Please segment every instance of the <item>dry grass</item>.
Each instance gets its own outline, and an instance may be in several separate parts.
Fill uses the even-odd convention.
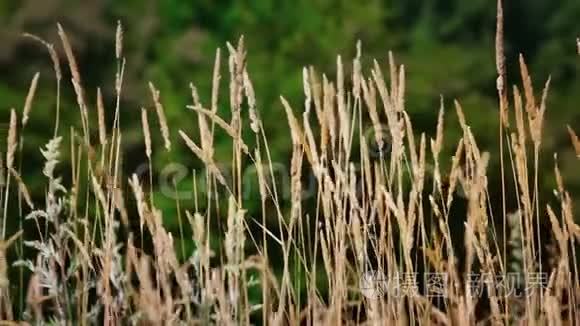
[[[196,249],[180,262],[174,236],[163,227],[164,214],[147,195],[137,174],[124,181],[119,102],[123,78],[122,27],[118,25],[115,48],[118,69],[116,80],[117,101],[113,126],[105,126],[105,103],[99,88],[97,94],[98,125],[90,126],[79,69],[64,29],[58,24],[81,114],[83,138],[71,127],[71,184],[62,184],[58,166],[63,132],[58,132],[60,82],[57,89],[55,135],[42,150],[47,186],[45,204],[35,210],[15,163],[19,140],[16,111],[12,109],[6,160],[7,182],[2,184],[0,203],[4,209],[2,239],[5,235],[10,189],[12,176],[31,211],[20,217],[37,228],[38,235],[23,234],[24,245],[34,249],[35,258],[13,262],[11,266],[31,270],[22,320],[30,324],[136,324],[140,325],[245,324],[401,324],[468,325],[481,324],[580,324],[577,296],[580,286],[575,248],[580,240],[580,227],[573,221],[572,195],[566,190],[557,165],[554,170],[560,207],[540,202],[538,182],[539,160],[549,77],[539,103],[525,61],[520,57],[523,99],[516,85],[509,95],[503,49],[503,15],[501,0],[498,4],[496,47],[500,154],[481,151],[458,100],[454,102],[459,126],[445,126],[445,109],[441,98],[435,138],[415,132],[405,106],[405,68],[389,53],[387,80],[377,60],[367,77],[361,63],[361,47],[359,42],[350,80],[340,56],[337,60],[336,82],[310,68],[303,68],[304,106],[302,118],[282,96],[292,142],[292,153],[289,170],[291,211],[283,211],[278,169],[270,154],[257,103],[246,61],[243,39],[235,46],[228,44],[230,122],[217,115],[222,60],[217,50],[208,110],[191,83],[192,111],[198,116],[200,147],[189,134],[179,129],[181,139],[204,165],[207,197],[198,196],[195,178],[193,209],[186,211]],[[22,230],[0,243],[0,317],[8,322],[14,319],[5,251],[20,236]],[[501,156],[502,216],[493,216],[488,190],[488,163],[492,154]],[[225,177],[214,158],[215,124],[232,139],[232,178]],[[249,215],[242,200],[246,185],[244,170],[255,166],[260,198],[262,220]],[[166,151],[171,150],[171,135],[159,89],[148,83]],[[303,207],[304,171],[311,171],[316,179],[315,211]],[[460,243],[451,228],[451,211],[460,199],[467,204]],[[228,201],[221,244],[217,247],[210,242],[213,221],[220,219],[218,202]],[[446,128],[460,128],[463,132],[451,158],[441,157]],[[140,109],[149,168],[154,150],[147,109]],[[22,127],[27,123],[38,81],[36,73],[24,105]],[[251,149],[241,136],[246,114],[256,145]],[[518,211],[506,212],[506,192],[517,192]],[[58,82],[62,74],[52,45],[32,36],[49,49]],[[542,243],[540,221],[550,221],[552,242]],[[580,143],[573,129],[568,128],[576,154],[580,157]],[[426,276],[442,278],[441,288],[429,287]],[[91,143],[90,128],[98,129],[98,142]],[[151,238],[151,248],[147,248],[135,238]],[[251,288],[260,287],[260,299],[250,297]],[[249,225],[259,225],[262,235],[249,232]],[[281,272],[275,273],[273,260],[281,260]],[[374,129],[374,138],[366,138],[366,128]],[[550,257],[541,257],[547,247],[553,248]],[[123,182],[129,182],[131,193],[124,193]],[[449,171],[441,171],[444,162],[452,164]],[[510,118],[515,118],[515,128],[510,128]]]

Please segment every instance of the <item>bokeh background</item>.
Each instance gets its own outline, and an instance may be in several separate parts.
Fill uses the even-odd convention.
[[[302,102],[302,67],[311,65],[331,78],[335,77],[336,54],[341,54],[347,64],[355,56],[357,39],[362,42],[364,70],[368,72],[373,57],[386,66],[388,51],[392,49],[398,62],[405,65],[407,73],[406,107],[413,121],[416,132],[434,135],[441,94],[446,107],[446,153],[450,156],[461,133],[452,104],[453,99],[459,99],[482,149],[494,153],[498,152],[498,114],[494,48],[496,4],[493,0],[357,1],[302,0],[213,1],[145,0],[112,1],[100,0],[71,1],[67,0],[0,0],[0,121],[8,123],[10,107],[21,112],[31,79],[36,72],[40,72],[39,86],[30,121],[26,127],[22,161],[23,178],[39,203],[44,199],[44,180],[41,176],[42,157],[38,149],[52,136],[56,84],[49,56],[44,48],[20,35],[24,32],[35,34],[55,44],[63,60],[64,56],[57,35],[56,23],[60,22],[68,34],[78,59],[92,113],[95,118],[96,89],[101,86],[105,95],[109,126],[113,120],[116,61],[114,43],[117,20],[124,25],[124,52],[127,62],[121,110],[125,159],[123,168],[127,176],[146,161],[140,121],[140,106],[152,107],[147,81],[153,81],[160,90],[174,142],[170,153],[161,150],[162,140],[158,132],[154,132],[154,164],[156,172],[176,161],[187,168],[185,181],[176,183],[180,190],[191,191],[192,170],[201,168],[201,164],[180,141],[176,131],[183,129],[196,138],[198,134],[196,116],[184,107],[191,102],[190,81],[195,84],[205,105],[209,104],[212,72],[216,48],[222,48],[222,86],[219,113],[229,118],[227,82],[227,41],[234,43],[244,34],[248,55],[248,70],[256,91],[258,108],[263,121],[273,159],[284,166],[289,160],[291,148],[285,113],[278,99],[282,93],[298,110]],[[505,3],[505,34],[509,84],[520,83],[518,53],[524,53],[538,93],[550,74],[552,79],[545,126],[540,181],[544,200],[554,201],[553,152],[557,152],[567,187],[573,195],[580,193],[580,166],[573,153],[565,125],[580,131],[580,59],[576,51],[576,39],[580,34],[580,0],[510,0]],[[79,112],[72,90],[68,68],[65,72],[61,121],[62,134],[69,135],[69,126],[79,126]],[[155,196],[156,203],[164,212],[165,224],[177,234],[176,200],[160,193]],[[499,203],[499,161],[493,154],[489,170],[491,203]],[[216,160],[228,164],[232,143],[223,135],[216,140]],[[244,197],[250,214],[259,219],[258,189]],[[61,170],[66,180],[69,155],[65,150]],[[183,201],[181,211],[194,207],[192,201]],[[4,124],[1,137],[7,133]],[[286,210],[290,203],[283,201]]]

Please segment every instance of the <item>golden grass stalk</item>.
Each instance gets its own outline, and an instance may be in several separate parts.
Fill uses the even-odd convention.
[[[243,75],[243,83],[246,96],[248,102],[249,110],[250,126],[253,132],[257,134],[259,132],[260,124],[261,124],[256,110],[256,99],[254,89],[252,83],[246,70],[244,70]]]
[[[99,140],[101,145],[104,146],[107,142],[107,137],[105,119],[105,112],[103,98],[102,93],[100,88],[101,87],[97,88],[97,110],[98,118],[99,136]]]
[[[567,129],[571,139],[572,144],[576,153],[576,155],[580,160],[580,140],[579,138],[571,127],[568,124]]]
[[[120,60],[122,56],[123,44],[123,30],[122,25],[120,20],[118,21],[117,22],[116,34],[115,43],[115,49],[116,59]]]
[[[22,122],[22,126],[25,127],[28,121],[30,112],[32,107],[32,102],[34,98],[36,92],[38,81],[40,74],[37,72],[34,76],[31,82],[31,84],[26,98],[24,107],[23,112]]]
[[[13,166],[15,157],[15,153],[17,148],[17,115],[14,109],[11,109],[9,129],[8,133],[7,142],[7,147],[6,166],[9,171]]]
[[[161,131],[164,141],[165,150],[169,151],[171,147],[170,135],[164,110],[164,108],[160,101],[160,93],[155,87],[152,82],[149,82],[149,87],[154,103],[159,123]]]
[[[34,209],[34,204],[31,198],[30,194],[26,185],[23,181],[20,175],[17,171],[12,168],[9,169],[10,174],[14,177],[17,182],[19,189],[19,191],[25,200],[26,203],[30,209]]]
[[[497,3],[496,32],[495,44],[496,64],[496,68],[498,76],[496,82],[496,87],[498,92],[500,108],[500,112],[501,124],[505,127],[509,127],[508,103],[507,98],[507,81],[505,64],[504,41],[504,21],[502,1],[498,0]]]
[[[151,158],[152,151],[151,138],[149,124],[148,120],[147,111],[146,109],[142,107],[141,110],[141,118],[143,133],[146,150],[146,154],[149,160]]]
[[[77,84],[81,85],[81,78],[76,60],[70,43],[67,35],[59,22],[57,25],[58,30],[58,34],[61,40],[68,62],[69,66],[73,79]]]
[[[211,157],[207,156],[205,152],[200,148],[181,130],[179,130],[179,134],[189,148],[198,158],[204,162],[206,166],[209,170],[211,172],[215,175],[217,179],[222,185],[227,186],[227,183],[225,178]]]
[[[55,49],[53,44],[47,42],[41,38],[35,35],[24,33],[23,36],[31,39],[39,43],[44,46],[47,50],[51,59],[57,82],[56,111],[54,135],[55,138],[58,132],[58,128],[60,112],[60,86],[62,78],[62,74],[59,57]]]
[[[211,105],[211,111],[216,113],[218,108],[219,87],[220,79],[221,79],[220,72],[221,56],[221,52],[219,48],[216,51],[212,81]]]

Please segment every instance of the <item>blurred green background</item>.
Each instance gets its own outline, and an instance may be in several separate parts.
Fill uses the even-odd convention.
[[[110,1],[27,0],[17,1],[0,0],[0,121],[8,123],[10,107],[21,113],[30,81],[36,71],[40,72],[40,82],[30,121],[26,127],[22,162],[23,178],[41,204],[45,181],[41,176],[42,158],[38,149],[52,136],[56,84],[50,60],[45,49],[20,35],[24,32],[35,34],[55,44],[62,61],[64,57],[56,31],[56,22],[60,22],[69,35],[78,60],[94,122],[97,86],[103,87],[110,126],[113,119],[116,62],[114,44],[116,23],[119,19],[124,25],[124,51],[127,61],[121,111],[125,159],[124,170],[128,175],[146,161],[142,138],[139,107],[152,105],[146,81],[153,81],[161,92],[174,144],[170,153],[161,150],[162,141],[152,114],[149,121],[154,131],[154,170],[158,172],[173,161],[185,165],[188,176],[177,185],[182,189],[191,189],[191,169],[201,168],[200,162],[185,148],[176,131],[183,129],[198,140],[196,116],[184,106],[191,103],[190,81],[198,87],[204,106],[209,105],[212,72],[216,48],[222,48],[222,78],[219,114],[229,119],[229,103],[226,41],[234,43],[244,34],[248,53],[248,70],[257,95],[258,110],[262,118],[274,161],[287,164],[291,149],[286,117],[278,97],[282,93],[298,111],[303,106],[302,67],[310,64],[334,79],[336,55],[341,54],[348,64],[356,52],[356,40],[362,40],[364,71],[368,72],[374,57],[386,68],[387,51],[393,50],[398,62],[405,65],[407,73],[406,107],[413,120],[415,131],[434,136],[440,95],[444,96],[446,107],[446,150],[442,157],[450,157],[460,133],[452,102],[456,97],[460,101],[482,149],[496,153],[498,146],[498,124],[494,43],[496,4],[493,0],[361,1],[299,0],[215,1],[144,0]],[[580,191],[579,164],[575,157],[565,127],[567,123],[580,133],[580,59],[577,55],[575,39],[580,33],[580,1],[505,0],[505,33],[509,84],[520,83],[517,59],[519,52],[525,55],[538,93],[550,74],[552,78],[544,135],[541,185],[544,199],[554,201],[553,152],[557,152],[568,189],[575,195]],[[71,123],[79,127],[79,111],[72,92],[69,72],[63,60],[64,81],[61,133],[68,136]],[[165,222],[174,233],[178,232],[175,200],[161,194],[157,188],[156,203],[164,210]],[[493,155],[489,170],[491,203],[498,203],[498,157]],[[216,139],[216,160],[228,164],[232,143],[222,135]],[[260,210],[256,187],[246,198],[248,214],[259,219]],[[65,150],[61,172],[67,179],[68,154]],[[193,201],[181,202],[181,209],[192,209]],[[92,134],[97,139],[96,122]]]

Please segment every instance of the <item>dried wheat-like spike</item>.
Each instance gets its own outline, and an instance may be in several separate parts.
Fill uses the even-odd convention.
[[[221,77],[220,75],[221,53],[219,47],[216,51],[216,54],[214,66],[212,80],[211,106],[211,111],[215,113],[217,111],[219,91],[219,85]]]
[[[113,202],[115,206],[116,209],[120,212],[123,225],[128,226],[129,224],[128,219],[128,215],[125,204],[122,190],[119,188],[115,188],[112,190],[113,194]]]
[[[519,55],[520,71],[522,80],[524,88],[524,92],[526,103],[525,108],[529,116],[534,120],[537,113],[536,100],[534,94],[533,86],[531,78],[526,64],[524,58],[522,54]]]
[[[456,111],[460,125],[465,133],[468,127],[466,121],[465,116],[463,112],[462,108],[458,100],[454,100]]]
[[[576,40],[577,46],[577,50],[579,56],[580,54],[580,38],[577,38]]]
[[[3,292],[8,290],[9,284],[9,279],[7,274],[8,270],[8,267],[6,253],[7,249],[15,242],[17,238],[21,236],[24,231],[20,230],[9,238],[9,239],[4,241],[0,241],[0,290]]]
[[[69,65],[70,70],[73,78],[80,86],[81,83],[81,79],[77,63],[70,43],[67,36],[59,22],[57,25],[58,30],[58,34],[61,40]]]
[[[207,156],[212,157],[213,155],[213,140],[205,115],[198,113],[198,124],[200,132],[200,136],[202,144],[202,148],[204,152],[205,152]],[[190,87],[192,95],[193,105],[195,107],[201,107],[201,105],[197,89],[191,82]]]
[[[254,89],[248,74],[246,70],[244,70],[243,75],[243,84],[246,96],[248,103],[249,109],[250,127],[254,133],[259,133],[260,123],[256,109],[256,101]]]
[[[7,161],[6,167],[9,169],[13,167],[14,160],[14,156],[17,146],[17,116],[15,110],[11,108],[10,122],[8,135],[7,140],[7,154],[6,163]]]
[[[140,221],[140,229],[142,233],[144,222],[148,213],[148,209],[147,204],[145,200],[145,195],[143,190],[140,184],[137,174],[133,174],[129,180],[129,184],[132,189],[137,205],[138,212]]]
[[[347,109],[345,101],[344,78],[344,70],[341,58],[339,55],[337,58],[337,103],[340,131],[340,135],[342,136],[343,146],[346,153],[350,144],[350,118]]]
[[[201,159],[206,166],[209,170],[209,171],[213,173],[221,184],[225,186],[227,185],[226,180],[221,172],[211,157],[208,157],[204,151],[200,148],[181,130],[179,130],[179,134],[193,153]]]
[[[160,93],[155,87],[152,82],[149,82],[149,86],[154,102],[155,107],[159,122],[160,127],[164,141],[164,144],[167,151],[169,151],[171,147],[171,143],[169,135],[169,130],[163,106],[160,101]]]
[[[120,59],[122,55],[123,41],[123,30],[122,25],[120,20],[118,20],[117,23],[116,35],[115,42],[115,47],[116,59]]]
[[[325,75],[323,75],[323,111],[325,124],[321,131],[321,149],[322,153],[326,153],[328,141],[330,141],[330,143],[333,150],[336,143],[337,134],[336,136],[336,121],[334,105],[335,97],[335,91],[332,83],[330,83]]]
[[[308,69],[309,77],[309,82],[316,111],[316,114],[320,124],[322,126],[324,119],[322,103],[322,86],[313,67],[311,65]]]
[[[59,58],[53,44],[47,42],[41,38],[35,35],[24,33],[23,36],[26,37],[30,38],[40,43],[44,46],[45,46],[49,53],[53,66],[57,80],[61,80],[62,79],[62,75]]]
[[[249,154],[249,149],[247,145],[239,135],[235,131],[233,127],[231,126],[215,113],[209,110],[205,109],[201,107],[192,106],[188,105],[186,107],[199,113],[201,113],[207,116],[214,122],[219,126],[231,137],[239,142],[242,150],[245,154]]]
[[[393,52],[389,50],[388,57],[389,65],[389,69],[391,85],[391,94],[394,98],[398,92],[398,81],[397,74],[398,76],[397,68]]]
[[[292,141],[294,145],[301,144],[303,139],[303,134],[298,122],[294,115],[292,110],[289,104],[286,99],[282,96],[280,96],[280,99],[285,109],[291,132],[292,140]]]
[[[542,138],[542,132],[544,115],[546,110],[546,103],[550,85],[551,79],[551,75],[546,82],[545,86],[543,90],[541,101],[539,110],[537,110],[537,114],[532,120],[532,117],[528,116],[529,120],[529,125],[531,137],[534,142],[538,147],[541,142]]]
[[[24,110],[23,111],[22,124],[23,128],[26,125],[29,118],[29,114],[32,106],[32,102],[34,98],[36,92],[38,80],[40,74],[37,72],[34,76],[31,82],[31,84],[25,102]]]
[[[399,69],[398,89],[396,103],[395,109],[396,107],[397,112],[403,112],[404,110],[405,86],[406,82],[405,81],[405,66],[401,65]]]
[[[516,128],[520,145],[524,146],[526,142],[526,136],[524,123],[523,110],[523,103],[521,95],[518,88],[514,85],[513,89],[514,99],[514,104],[516,123]]]
[[[370,78],[367,83],[363,77],[361,81],[361,86],[363,91],[363,95],[364,99],[369,111],[369,116],[370,116],[374,131],[375,141],[378,146],[379,150],[383,151],[384,145],[383,129],[380,121],[379,114],[377,109],[376,96],[376,90],[373,83]]]
[[[361,63],[361,57],[362,53],[361,46],[361,42],[362,41],[358,40],[356,46],[356,56],[353,62],[353,94],[356,99],[360,98],[361,84],[361,79],[363,78],[362,74]]]
[[[309,145],[306,141],[304,134],[299,125],[298,121],[294,115],[292,109],[289,104],[284,97],[280,96],[281,101],[286,111],[288,121],[291,131],[292,141],[294,146],[302,145],[306,154],[308,160],[312,166],[317,166],[316,162]]]
[[[440,106],[437,123],[436,134],[436,138],[435,140],[433,152],[435,156],[439,156],[438,155],[441,151],[443,146],[444,130],[444,113],[445,113],[443,97],[441,95],[440,102]]]
[[[151,160],[152,149],[151,142],[151,138],[149,124],[148,120],[147,111],[146,109],[142,107],[141,110],[141,116],[142,126],[144,138],[146,149],[146,154],[149,160],[150,158]]]
[[[502,0],[497,0],[497,7],[496,30],[495,48],[496,58],[496,68],[498,76],[496,82],[496,86],[500,99],[500,113],[501,121],[504,127],[509,127],[509,122],[507,94],[506,82],[507,83],[505,64],[504,37],[504,21]]]
[[[460,139],[455,153],[452,159],[452,165],[450,173],[449,182],[449,188],[446,202],[446,206],[449,207],[451,204],[453,198],[453,194],[455,190],[461,171],[460,162],[464,147],[464,143],[463,139]]]
[[[567,128],[569,134],[574,148],[577,156],[580,160],[580,140],[573,129],[568,125]]]
[[[310,112],[312,99],[312,95],[311,88],[309,80],[309,76],[308,71],[306,67],[303,67],[302,76],[303,74],[303,89],[305,96],[305,110],[306,112]]]
[[[107,142],[106,128],[105,121],[105,113],[103,97],[100,88],[97,88],[97,110],[98,118],[99,136],[99,140],[101,145],[105,145]]]
[[[547,204],[547,210],[550,221],[554,235],[559,244],[560,250],[563,254],[567,249],[567,234],[565,235],[554,212],[549,204]]]
[[[9,169],[10,174],[14,177],[17,182],[19,189],[19,190],[26,202],[30,209],[34,209],[34,205],[29,192],[26,186],[18,172],[12,168]]]

